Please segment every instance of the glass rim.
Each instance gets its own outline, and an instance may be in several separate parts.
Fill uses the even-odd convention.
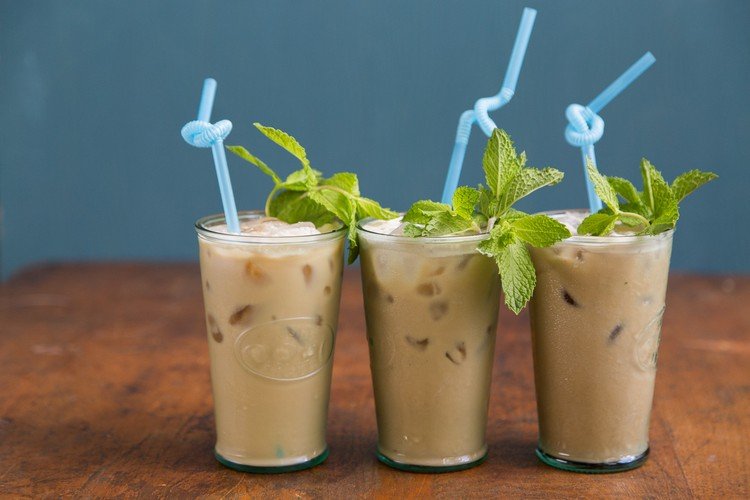
[[[271,236],[262,236],[246,234],[233,234],[212,230],[210,225],[225,222],[225,216],[222,212],[199,218],[194,224],[195,229],[199,236],[212,241],[227,243],[254,243],[270,245],[279,244],[306,244],[343,238],[347,229],[345,225],[331,231],[319,234],[303,235]],[[265,217],[265,212],[261,210],[245,210],[237,212],[240,221],[256,218]]]
[[[575,234],[555,244],[569,244],[567,243],[586,245],[623,245],[627,244],[651,242],[661,239],[672,239],[675,230],[674,228],[654,235],[633,235],[603,236],[581,235]],[[584,208],[578,208],[576,209],[567,209],[538,212],[537,214],[552,216],[568,213],[589,213],[589,210]]]
[[[392,242],[411,244],[427,244],[431,245],[464,243],[473,242],[480,242],[489,238],[489,232],[475,234],[442,236],[432,237],[413,237],[405,235],[397,235],[380,233],[366,229],[363,225],[376,220],[380,220],[373,217],[368,217],[358,221],[356,227],[358,234],[366,234],[374,239],[388,240]]]

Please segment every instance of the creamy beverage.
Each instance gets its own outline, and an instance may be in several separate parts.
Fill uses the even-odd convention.
[[[325,434],[335,336],[338,316],[345,230],[316,229],[312,223],[287,224],[255,213],[240,213],[242,235],[228,234],[222,216],[205,217],[196,223],[200,250],[201,271],[208,337],[217,434],[215,453],[218,460],[231,468],[256,472],[280,472],[310,467],[323,461],[327,455]]]
[[[487,453],[485,435],[499,301],[499,276],[495,261],[478,253],[477,246],[487,235],[412,238],[402,235],[402,226],[398,220],[366,222],[358,229],[368,339],[378,427],[378,458],[388,465],[405,470],[430,471],[459,470],[480,463]]]
[[[636,467],[644,461],[648,452],[648,434],[662,316],[664,310],[673,230],[652,236],[634,236],[616,231],[608,237],[574,236],[549,248],[529,248],[536,270],[537,282],[530,308],[535,380],[539,422],[539,446],[536,454],[546,463],[560,468],[588,472],[606,472]],[[573,234],[586,213],[548,214],[569,225]]]

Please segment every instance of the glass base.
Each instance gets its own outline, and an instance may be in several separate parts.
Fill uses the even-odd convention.
[[[477,459],[470,462],[464,462],[452,465],[440,466],[432,466],[409,464],[395,461],[384,455],[378,451],[376,454],[379,461],[388,466],[398,470],[410,472],[423,473],[439,473],[452,472],[464,470],[477,466],[484,462],[488,454],[486,453]]]
[[[634,469],[642,465],[646,460],[649,454],[648,447],[645,452],[631,460],[623,462],[607,463],[585,463],[562,459],[547,454],[538,447],[535,451],[537,457],[545,464],[562,470],[574,472],[595,474],[600,473],[613,473],[626,471]]]
[[[294,464],[279,466],[258,466],[236,463],[225,458],[215,451],[214,454],[216,459],[223,465],[231,469],[242,472],[258,473],[263,474],[271,474],[298,471],[310,468],[320,464],[328,457],[329,451],[327,447],[321,454],[314,458],[304,462]]]

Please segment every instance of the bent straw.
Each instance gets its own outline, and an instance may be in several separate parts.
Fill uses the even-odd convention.
[[[494,111],[507,104],[514,95],[517,82],[537,12],[535,9],[525,8],[521,20],[512,52],[501,89],[496,95],[477,100],[473,109],[465,111],[461,114],[458,124],[455,142],[444,186],[442,198],[443,203],[450,204],[454,192],[458,184],[472,125],[477,122],[488,137],[497,126],[488,115],[488,111]]]
[[[211,147],[228,231],[234,234],[240,234],[239,222],[224,149],[223,141],[232,130],[232,123],[226,119],[211,125],[210,120],[217,84],[213,78],[207,78],[204,82],[202,91],[197,120],[187,123],[182,129],[181,134],[185,141],[192,146],[204,148]]]
[[[595,213],[602,209],[602,202],[596,194],[586,168],[588,159],[596,166],[594,144],[600,140],[603,135],[604,127],[604,120],[596,114],[638,78],[648,68],[655,62],[655,58],[651,52],[647,52],[604,90],[585,107],[577,104],[571,104],[566,110],[566,117],[569,123],[565,131],[565,137],[568,143],[581,149],[590,212]]]

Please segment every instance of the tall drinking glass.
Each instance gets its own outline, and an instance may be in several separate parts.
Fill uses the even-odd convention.
[[[499,301],[499,279],[495,261],[478,253],[476,245],[488,235],[418,238],[381,234],[367,230],[367,221],[363,221],[358,228],[367,329],[378,429],[377,458],[391,467],[409,471],[440,472],[464,469],[481,463],[488,452],[485,436]]]
[[[580,472],[613,472],[635,468],[646,460],[649,448],[648,434],[656,371],[656,365],[672,244],[673,230],[653,236],[574,236],[549,248],[529,248],[537,272],[537,283],[530,309],[535,381],[539,423],[539,445],[536,453],[544,463],[562,469]],[[549,213],[553,218],[563,213]]]
[[[214,455],[222,464],[237,470],[253,472],[283,472],[307,468],[321,463],[328,454],[325,436],[334,344],[338,318],[345,230],[341,229],[322,234],[278,237],[227,233],[222,215],[204,217],[196,222],[209,347],[217,438]],[[239,221],[245,223],[261,217],[259,213],[241,212]]]

